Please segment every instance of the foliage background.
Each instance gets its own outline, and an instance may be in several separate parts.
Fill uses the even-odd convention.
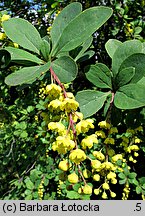
[[[49,145],[48,140],[51,140],[50,134],[44,129],[45,123],[41,115],[44,108],[43,96],[40,92],[40,88],[45,86],[50,81],[50,77],[48,77],[47,81],[42,80],[24,88],[7,86],[4,82],[5,77],[17,68],[16,64],[11,66],[8,70],[1,70],[0,73],[0,199],[39,199],[38,189],[45,175],[44,190],[45,192],[44,199],[59,199],[58,192],[57,193],[59,171],[58,166],[58,160],[57,155],[50,151],[48,156]],[[94,88],[84,75],[84,67],[88,64],[98,62],[106,63],[109,67],[111,64],[110,59],[105,50],[105,43],[110,38],[114,38],[123,42],[130,39],[138,39],[142,41],[145,36],[145,10],[145,1],[125,0],[120,1],[116,0],[94,1],[77,1],[82,3],[84,9],[98,5],[103,5],[111,7],[113,10],[113,15],[94,35],[93,43],[91,49],[95,51],[95,55],[89,60],[79,66],[79,72],[78,76],[68,89],[75,94],[79,90],[90,88]],[[11,17],[20,17],[30,21],[40,32],[42,36],[49,34],[49,29],[56,15],[68,4],[74,1],[56,1],[52,0],[50,1],[42,0],[41,2],[36,0],[32,1],[11,1],[1,1],[0,6],[0,14],[10,14]],[[145,176],[145,154],[144,156],[145,148],[143,145],[140,157],[140,166],[134,168],[141,176]],[[97,117],[98,121],[104,118],[102,109],[93,117]],[[5,39],[4,41],[0,41],[0,45],[9,44],[9,40]],[[131,195],[130,199],[138,199],[137,194],[135,198]],[[141,122],[144,127],[144,114]],[[81,79],[81,83],[77,84]],[[118,194],[118,199],[121,199]],[[66,198],[62,196],[61,198]]]

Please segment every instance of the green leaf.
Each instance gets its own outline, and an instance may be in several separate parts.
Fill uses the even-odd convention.
[[[141,53],[139,53],[131,55],[123,61],[121,65],[119,70],[122,70],[128,67],[134,67],[135,69],[135,74],[131,81],[131,83],[135,83],[139,81],[144,75],[145,77],[145,54]]]
[[[145,184],[145,177],[142,177],[138,179],[140,183],[141,184],[143,184],[141,185]]]
[[[145,42],[143,42],[142,45],[142,52],[145,53]]]
[[[130,84],[123,86],[119,88],[115,95],[114,102],[115,106],[120,109],[135,109],[140,107],[145,106],[145,100],[144,96],[145,94],[145,90],[144,86],[137,84]]]
[[[83,54],[82,55],[77,61],[77,62],[81,62],[86,61],[92,57],[95,53],[93,50],[90,50],[88,51]]]
[[[136,53],[141,53],[142,51],[142,43],[138,40],[128,40],[130,41],[126,41],[119,46],[116,50],[113,56],[112,63],[112,70],[113,74],[117,74],[121,65],[125,59],[132,55]],[[133,66],[131,65],[127,65],[129,66],[125,66],[128,67]],[[121,69],[123,69],[122,67]]]
[[[118,88],[130,82],[133,77],[135,74],[135,68],[133,67],[129,67],[125,68],[119,71],[119,72],[116,76],[115,78],[114,85],[115,86]]]
[[[91,90],[86,90],[78,92],[76,96],[76,99],[79,103],[80,107],[80,111],[83,113],[84,117],[85,118],[86,118],[94,114],[99,110],[101,109],[104,104],[105,101],[107,97],[110,93],[110,92],[105,93],[103,92]]]
[[[136,179],[133,179],[133,184],[137,186],[139,183]]]
[[[102,65],[98,64],[97,64],[95,65],[90,66],[87,70],[88,72],[86,74],[87,79],[91,82],[96,86],[102,88],[107,88],[111,89],[112,88],[111,79],[111,75],[110,71],[106,70],[108,69],[105,70],[105,68],[102,68],[103,63]]]
[[[106,42],[105,47],[105,48],[108,54],[112,59],[113,57],[113,56],[116,50],[116,49],[123,43],[118,40],[114,39],[110,39]]]
[[[138,194],[142,193],[142,188],[139,186],[137,186],[136,189],[136,193]]]
[[[0,49],[0,68],[2,68],[2,69],[6,67],[7,67],[11,60],[11,57],[9,52],[4,49]]]
[[[79,61],[77,60],[82,57],[86,50],[91,46],[93,39],[93,37],[91,36],[88,38],[87,39],[82,45],[77,48],[78,51],[79,49],[79,51],[76,57],[75,56],[75,61]]]
[[[119,180],[119,184],[125,184],[126,183],[126,179],[121,179],[123,180]]]
[[[37,57],[34,55],[24,50],[16,48],[11,47],[7,47],[5,48],[11,55],[11,61],[15,62],[16,63],[24,65],[28,65],[34,63],[38,64],[42,64],[42,60]]]
[[[145,86],[145,76],[143,77],[137,82],[138,84],[143,85]]]
[[[79,192],[73,191],[69,191],[68,190],[67,195],[68,198],[73,200],[74,199],[79,199],[80,198],[80,194],[77,193]]]
[[[127,178],[126,177],[124,173],[120,173],[118,174],[119,178],[123,179]]]
[[[81,185],[81,183],[76,183],[78,184],[74,184],[73,187],[74,191],[76,191],[77,192]]]
[[[134,34],[137,35],[141,33],[142,29],[140,26],[136,26],[138,27],[135,27],[134,32],[135,30]]]
[[[19,129],[24,130],[27,128],[27,123],[24,121],[21,122],[16,124],[15,129]]]
[[[48,61],[49,60],[50,46],[49,42],[44,39],[42,42],[40,52],[41,50],[41,52],[43,56],[45,61]]]
[[[26,131],[22,131],[20,135],[21,138],[27,138],[28,137],[28,133]]]
[[[24,84],[30,84],[40,77],[41,75],[49,70],[50,66],[50,62],[49,62],[45,64],[40,66],[28,67],[23,68],[11,74],[6,77],[5,82],[7,85],[14,86]]]
[[[29,195],[33,192],[31,190],[27,189],[26,188],[25,194],[27,195]]]
[[[137,174],[134,172],[130,173],[129,172],[128,178],[132,179],[136,178]]]
[[[24,180],[26,181],[24,181],[28,190],[29,188],[30,190],[34,189],[34,185],[32,181],[28,178],[26,179]]]
[[[75,2],[73,3],[72,3],[65,7],[61,12],[56,18],[52,26],[52,28],[50,32],[51,37],[52,41],[52,47],[56,47],[55,46],[58,42],[60,38],[62,33],[63,33],[63,31],[68,24],[82,11],[82,5],[80,3],[76,2]]]
[[[30,194],[26,196],[25,199],[26,200],[32,200],[33,199],[33,195],[31,194]]]
[[[39,33],[35,27],[29,22],[21,18],[12,18],[8,20],[3,22],[3,28],[6,34],[12,41],[17,43],[24,48],[34,52],[38,54],[40,54],[39,53],[41,46],[42,40]]]
[[[61,82],[66,83],[68,83],[74,80],[76,77],[78,70],[77,66],[75,62],[71,57],[67,56],[63,56],[59,58],[52,62],[51,66],[55,73],[57,75]]]
[[[112,14],[112,9],[107,7],[101,6],[97,6],[99,7],[94,7],[87,9],[81,13],[69,23],[63,31],[60,38],[57,43],[53,48],[52,51],[52,55],[54,55],[62,50],[64,51],[68,51],[72,50],[80,45],[85,41],[86,41],[88,37],[89,37],[100,27],[109,19]]]

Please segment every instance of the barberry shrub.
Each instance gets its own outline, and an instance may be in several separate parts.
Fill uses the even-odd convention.
[[[134,165],[138,163],[143,147],[143,134],[144,134],[142,118],[134,118],[133,126],[129,118],[132,112],[137,115],[144,112],[145,101],[144,97],[145,53],[144,44],[138,40],[131,40],[123,43],[114,39],[110,39],[106,44],[106,50],[112,60],[112,69],[110,70],[106,65],[97,62],[95,65],[88,65],[85,69],[86,78],[94,85],[92,89],[77,92],[76,96],[68,90],[66,85],[74,80],[77,76],[79,63],[90,58],[94,54],[92,50],[88,50],[92,43],[92,34],[108,20],[112,14],[112,9],[102,6],[89,8],[82,12],[82,7],[80,3],[72,3],[65,8],[61,12],[56,18],[50,31],[50,37],[46,36],[42,38],[34,26],[24,19],[18,18],[3,18],[2,23],[5,36],[18,45],[17,47],[7,46],[0,50],[0,61],[3,68],[8,68],[11,63],[19,65],[19,69],[5,77],[5,83],[10,86],[21,86],[30,85],[37,80],[42,80],[43,87],[40,87],[39,93],[41,98],[40,102],[36,107],[39,111],[39,116],[35,116],[36,121],[42,121],[40,132],[36,136],[37,140],[41,139],[43,144],[41,147],[44,151],[46,163],[40,159],[43,169],[37,163],[37,158],[30,170],[30,177],[26,175],[21,185],[15,182],[15,187],[22,190],[22,198],[27,199],[122,199],[134,199],[138,193],[142,199],[145,199],[145,177],[138,175]],[[100,121],[96,113],[101,110],[103,113],[102,118]],[[54,182],[58,189],[54,188]]]

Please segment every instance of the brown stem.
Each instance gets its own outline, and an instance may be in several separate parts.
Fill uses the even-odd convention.
[[[78,171],[81,176],[81,178],[82,178],[85,185],[87,184],[85,179],[83,175],[81,170],[80,169],[80,165],[78,165]]]
[[[112,92],[112,97],[110,103],[110,104],[107,115],[106,120],[108,123],[111,123],[111,113],[113,105],[115,94],[116,93]]]
[[[55,73],[52,68],[53,67],[50,67],[50,71],[51,75],[53,78],[58,84],[62,89],[64,97],[65,98],[67,98],[67,94],[65,89],[63,85],[56,74]],[[76,144],[76,148],[77,148],[76,135],[76,131],[74,126],[74,122],[72,118],[72,113],[70,113],[68,114],[69,120],[69,124],[68,128],[67,133],[68,134],[70,130],[70,128],[72,128],[74,139],[74,140]]]
[[[67,98],[67,94],[63,85],[53,70],[51,66],[50,68],[50,72],[52,76],[54,79],[62,89],[63,91],[64,97]]]

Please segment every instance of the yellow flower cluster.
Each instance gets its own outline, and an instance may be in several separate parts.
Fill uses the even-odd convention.
[[[80,162],[84,161],[86,159],[86,155],[84,151],[80,149],[76,149],[72,151],[69,156],[69,159],[76,164],[80,164]]]
[[[71,113],[72,111],[76,111],[79,106],[79,103],[73,99],[67,98],[65,98],[61,105],[61,109],[62,111],[66,111],[67,113]]]
[[[61,92],[62,92],[62,91],[61,87],[55,84],[49,84],[51,85],[47,85],[45,91],[45,93],[50,97],[48,98],[53,98],[54,99],[59,97]]]
[[[114,163],[118,161],[119,160],[123,160],[123,158],[122,154],[117,154],[112,157],[112,162],[114,162]]]
[[[111,127],[110,123],[109,123],[105,121],[102,121],[98,123],[98,126],[103,129],[110,129]]]
[[[44,185],[44,180],[41,180],[41,182],[39,186],[38,191],[39,199],[42,200],[43,196],[44,188],[43,183]]]
[[[78,123],[76,125],[76,130],[78,135],[81,133],[85,133],[89,131],[89,129],[93,129],[94,127],[93,123],[95,122],[91,119],[85,119],[87,120],[82,120]]]
[[[105,160],[105,156],[102,152],[98,151],[94,151],[93,154],[96,158],[97,159],[101,161],[104,161]]]
[[[57,193],[60,197],[61,193],[61,186],[63,183],[63,181],[59,180],[58,186],[57,189]]]
[[[63,179],[63,184],[69,183],[73,185],[78,183],[82,186],[78,189],[78,194],[84,194],[91,195],[93,191],[95,195],[101,195],[102,199],[108,199],[109,197],[116,198],[116,193],[111,190],[111,184],[117,184],[117,174],[115,173],[123,172],[128,161],[133,161],[135,164],[135,159],[132,157],[138,157],[139,144],[141,141],[137,136],[138,131],[142,131],[141,126],[134,130],[130,128],[120,135],[118,133],[118,129],[106,121],[102,121],[98,123],[99,130],[94,132],[95,126],[93,119],[84,119],[82,113],[77,111],[79,104],[75,99],[74,95],[70,92],[65,92],[65,90],[55,84],[45,86],[45,96],[48,100],[47,109],[49,110],[47,115],[58,116],[53,121],[49,117],[48,130],[52,132],[52,150],[64,155],[66,158],[60,160],[58,167],[65,175],[65,179]],[[129,189],[127,185],[123,191],[123,199],[128,199]],[[100,188],[95,188],[91,185],[93,183],[100,184]],[[90,133],[92,129],[93,133]],[[89,182],[91,178],[91,183]],[[46,115],[44,115],[45,119]]]
[[[126,183],[126,184],[123,190],[122,196],[122,200],[127,200],[129,196],[130,190],[129,184]]]
[[[79,179],[78,175],[74,172],[68,175],[68,181],[73,184],[78,183]]]
[[[84,149],[88,148],[91,149],[92,148],[94,143],[97,144],[98,144],[98,140],[96,135],[95,134],[91,134],[93,135],[88,136],[83,139],[82,139],[81,143],[82,149],[86,150]]]
[[[59,168],[60,169],[64,171],[67,171],[68,170],[70,166],[69,165],[68,160],[63,160],[62,162],[61,160],[58,166]]]
[[[82,193],[87,195],[91,195],[92,193],[92,186],[88,185],[90,184],[85,184],[85,185],[79,188],[78,191],[79,194],[83,194]]]
[[[60,135],[65,135],[66,133],[66,129],[64,125],[60,122],[50,122],[48,125],[48,129],[56,132]]]
[[[75,142],[67,137],[65,136],[59,136],[57,137],[55,142],[53,142],[52,146],[52,150],[54,151],[58,151],[59,154],[65,154],[69,151],[73,149],[75,146]]]

